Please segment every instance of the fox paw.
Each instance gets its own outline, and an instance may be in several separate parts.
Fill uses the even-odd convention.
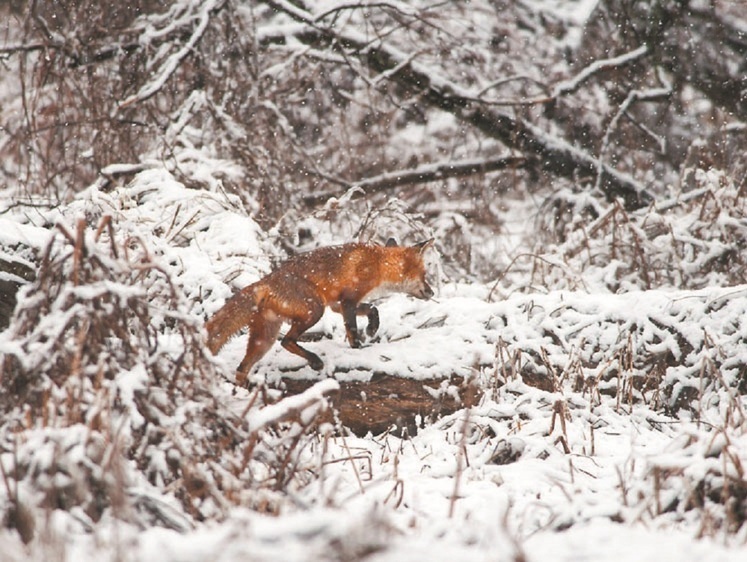
[[[309,364],[314,370],[321,371],[324,367],[324,363],[319,357],[315,356],[310,358],[309,359]]]

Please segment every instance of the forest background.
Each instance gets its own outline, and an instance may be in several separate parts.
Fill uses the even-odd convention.
[[[395,559],[413,551],[451,558],[469,551],[478,558],[535,559],[547,552],[573,553],[581,536],[591,537],[584,552],[617,560],[632,538],[652,557],[674,548],[696,560],[704,551],[735,560],[747,537],[746,336],[747,10],[741,2],[694,0],[351,1],[252,0],[10,1],[0,5],[0,121],[2,385],[0,443],[5,531],[0,536],[12,560],[49,555],[156,559],[159,544],[187,560],[224,543],[223,559],[270,558],[286,547],[295,559]],[[230,381],[241,343],[216,360],[203,347],[202,322],[229,296],[293,253],[344,241],[384,242],[391,235],[406,243],[436,239],[429,266],[440,292],[436,302],[414,305],[404,298],[382,307],[383,340],[354,355],[343,349],[339,325],[326,318],[317,337],[335,366],[324,380],[276,351],[257,371],[257,390],[236,392]],[[347,433],[338,393],[375,394],[374,380],[409,380],[408,392],[432,382],[411,413]],[[397,396],[385,385],[382,401],[396,410]],[[297,396],[282,379],[307,381]],[[194,552],[177,548],[185,534]]]

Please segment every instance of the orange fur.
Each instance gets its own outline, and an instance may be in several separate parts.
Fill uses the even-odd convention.
[[[291,324],[281,343],[289,351],[307,359],[313,368],[320,370],[324,365],[318,356],[298,344],[298,337],[320,320],[326,305],[343,315],[348,340],[351,346],[359,347],[361,342],[357,327],[356,317],[362,315],[368,316],[367,335],[372,337],[379,326],[378,309],[362,301],[378,293],[403,292],[422,299],[429,299],[434,293],[425,279],[425,268],[421,254],[433,241],[410,247],[395,246],[391,240],[385,247],[355,243],[322,248],[293,257],[267,276],[237,293],[207,322],[208,346],[215,354],[233,334],[245,327],[249,328],[249,339],[245,355],[237,371],[237,383],[244,384],[252,367],[270,348],[277,338],[282,322]]]

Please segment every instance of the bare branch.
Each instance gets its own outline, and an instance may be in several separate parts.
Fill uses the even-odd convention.
[[[620,106],[606,130],[602,142],[602,144],[598,158],[598,173],[596,183],[597,188],[601,185],[604,164],[603,162],[609,148],[609,144],[611,133],[616,129],[621,118],[627,115],[631,106],[638,101],[644,101],[657,100],[669,96],[672,92],[671,88],[664,87],[645,91],[637,90],[632,90]]]
[[[536,86],[549,96],[549,91],[546,85],[530,76],[522,74],[523,75],[518,75],[506,77],[494,81],[481,89],[477,95],[477,98],[482,99],[483,95],[490,90],[512,82],[521,81],[528,82]]]
[[[312,206],[326,202],[330,197],[338,197],[351,188],[357,187],[367,194],[374,193],[401,186],[424,183],[455,177],[461,177],[478,174],[483,174],[508,168],[518,168],[524,166],[526,160],[523,156],[506,155],[495,158],[475,159],[454,162],[452,161],[429,164],[413,169],[389,172],[353,183],[343,184],[344,189],[310,195],[303,198],[304,203]]]

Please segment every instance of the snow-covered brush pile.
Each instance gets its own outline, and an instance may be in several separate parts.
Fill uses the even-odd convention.
[[[527,319],[523,325],[515,326],[517,318],[501,318],[507,327],[501,334],[497,347],[497,367],[499,378],[504,380],[519,375],[536,387],[552,391],[567,385],[577,392],[614,397],[617,407],[625,408],[641,402],[667,415],[675,415],[682,409],[699,419],[711,407],[728,408],[738,395],[747,391],[747,365],[741,355],[745,330],[744,322],[747,306],[743,287],[718,294],[703,292],[676,292],[664,297],[654,292],[636,292],[619,299],[608,296],[587,296],[581,299],[567,295],[536,296],[525,301]]]
[[[719,170],[688,169],[688,191],[676,193],[674,197],[642,210],[628,213],[619,203],[605,206],[587,195],[579,195],[564,191],[552,199],[553,209],[548,209],[541,217],[545,231],[552,231],[561,242],[539,242],[532,253],[523,253],[516,256],[497,282],[501,287],[534,291],[545,288],[593,291],[600,290],[616,292],[667,287],[696,289],[708,286],[738,285],[747,282],[747,200],[743,187]]]
[[[747,439],[745,411],[734,400],[735,419],[727,419],[725,424],[706,431],[699,427],[683,432],[661,453],[651,458],[644,479],[631,486],[632,497],[643,498],[640,517],[649,521],[655,518],[678,523],[695,519],[690,515],[696,512],[699,521],[698,536],[726,536],[737,533],[743,538],[747,519],[747,476],[743,462]]]
[[[747,411],[744,396],[747,391],[747,366],[743,347],[747,332],[747,298],[744,288],[672,292],[634,292],[619,296],[552,293],[545,296],[515,296],[501,306],[491,324],[503,327],[496,347],[495,386],[501,386],[499,402],[506,402],[506,393],[520,392],[524,383],[544,391],[552,413],[549,434],[557,434],[557,445],[571,455],[567,427],[589,424],[590,440],[587,451],[593,454],[594,432],[610,423],[603,412],[630,415],[645,411],[646,422],[657,428],[691,422],[681,433],[676,433],[664,452],[647,458],[645,471],[631,482],[621,482],[625,503],[636,504],[638,512],[630,518],[682,520],[693,510],[699,510],[704,534],[739,532],[747,520],[747,477],[741,460],[747,439]],[[516,308],[526,311],[517,317]]]
[[[304,484],[304,449],[317,416],[326,406],[324,394],[335,387],[330,383],[264,409],[261,415],[239,416],[228,407],[226,396],[219,392],[222,378],[204,347],[201,324],[186,312],[186,299],[165,270],[152,257],[143,241],[135,238],[118,239],[111,217],[106,215],[94,230],[80,219],[74,232],[61,225],[44,253],[35,283],[28,287],[9,329],[2,337],[0,459],[6,492],[0,504],[6,524],[17,529],[29,541],[43,510],[69,510],[86,526],[94,525],[109,508],[114,516],[144,527],[159,524],[184,531],[192,521],[223,517],[231,505],[259,506],[270,511],[280,501],[276,491]]]
[[[10,349],[4,365],[3,383],[12,393],[2,395],[7,407],[19,399],[33,405],[39,414],[50,415],[43,403],[49,391],[45,382],[66,391],[74,407],[78,407],[88,389],[85,380],[99,387],[104,377],[115,378],[125,371],[134,391],[144,381],[145,367],[155,383],[166,388],[176,386],[183,375],[189,374],[190,381],[197,381],[213,369],[202,351],[195,323],[179,313],[179,293],[167,274],[151,259],[141,241],[131,240],[121,243],[115,240],[111,217],[106,216],[95,233],[87,230],[85,220],[78,221],[76,233],[61,225],[57,225],[58,237],[49,244],[41,261],[38,277],[18,313],[13,326],[15,349]],[[159,339],[159,331],[165,328],[180,351],[176,356]],[[66,421],[85,421],[96,424],[95,420],[84,420],[79,412],[68,411]],[[119,398],[129,401],[137,399],[133,395]]]

